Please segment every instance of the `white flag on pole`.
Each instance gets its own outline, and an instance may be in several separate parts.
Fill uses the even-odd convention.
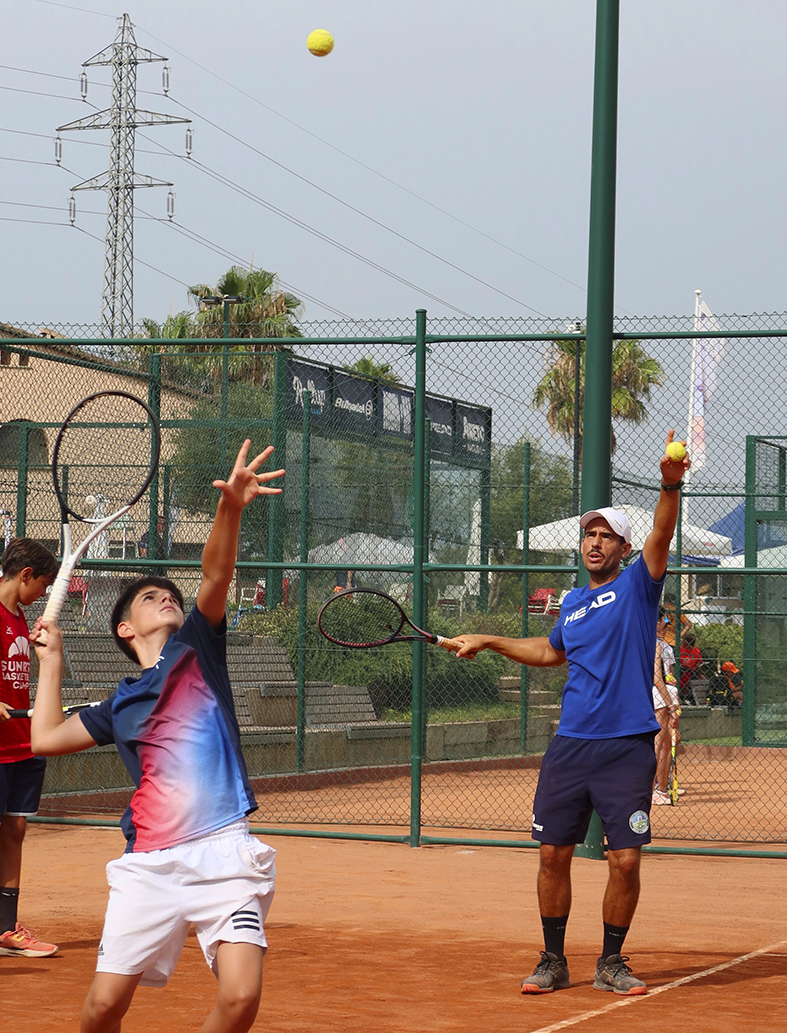
[[[687,438],[693,469],[698,470],[706,465],[705,431],[707,406],[717,385],[717,370],[724,353],[725,342],[723,338],[695,338],[692,359],[692,377]],[[720,331],[721,328],[704,301],[697,296],[694,325],[695,331]]]

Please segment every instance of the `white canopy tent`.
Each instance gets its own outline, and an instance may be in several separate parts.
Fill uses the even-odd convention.
[[[530,528],[528,546],[530,551],[557,552],[572,552],[578,550],[580,537],[579,517],[571,517]],[[684,556],[732,556],[732,542],[730,538],[691,524],[682,525],[682,552]],[[632,529],[632,551],[640,551],[653,526],[653,513],[639,507],[624,504],[616,507],[627,515]],[[517,538],[517,548],[523,548],[523,532],[519,531]],[[676,541],[673,537],[670,550],[675,551]]]
[[[413,560],[413,542],[400,542],[364,532],[354,532],[333,542],[313,547],[308,552],[308,561],[314,563],[330,563],[340,567],[344,564],[368,564],[372,566],[380,564],[411,564]]]
[[[764,568],[787,568],[787,545],[764,549],[759,551],[757,557],[757,566]],[[740,553],[733,556],[723,556],[719,562],[719,567],[727,569],[734,568],[741,568],[745,566],[745,553]]]

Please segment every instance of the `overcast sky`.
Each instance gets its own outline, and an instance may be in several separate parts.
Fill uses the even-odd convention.
[[[170,98],[161,95],[162,65],[140,65],[138,107],[193,118],[193,161],[185,160],[183,125],[138,131],[136,171],[174,182],[176,224],[228,254],[192,242],[166,223],[166,189],[137,191],[135,317],[162,318],[187,306],[186,284],[214,281],[235,260],[271,269],[307,300],[305,318],[410,316],[417,306],[439,314],[574,316],[585,313],[595,5],[591,0],[403,0],[388,4],[358,0],[297,0],[288,4],[159,0],[47,2],[23,0],[5,9],[0,146],[2,220],[38,220],[66,225],[3,221],[1,320],[16,323],[98,323],[103,277],[106,194],[80,191],[75,230],[67,226],[69,188],[108,167],[108,132],[63,133],[62,168],[54,166],[54,128],[96,110],[80,100],[81,63],[111,43],[124,10],[132,17],[138,44],[170,59]],[[620,313],[691,314],[697,287],[716,313],[787,310],[783,277],[787,214],[782,201],[785,162],[783,41],[787,35],[787,6],[771,0],[746,5],[725,0],[622,0],[621,15],[619,153],[616,298]],[[88,102],[100,109],[109,106],[109,69],[90,68]],[[308,54],[305,36],[318,25],[334,33],[335,50],[322,60]],[[326,237],[401,278],[407,285],[327,242]],[[263,206],[263,202],[321,233],[322,240]],[[239,189],[216,182],[217,173]]]

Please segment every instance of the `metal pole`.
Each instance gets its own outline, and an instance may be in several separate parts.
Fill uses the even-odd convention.
[[[743,685],[742,716],[742,746],[755,746],[756,678],[757,598],[757,575],[747,574],[744,578]],[[756,515],[757,501],[755,495],[757,480],[756,457],[757,438],[750,435],[746,437],[745,510],[745,567],[757,567],[757,526]]]
[[[272,460],[275,468],[284,467],[286,462],[286,352],[277,351],[274,360],[274,408],[272,432],[272,443],[275,450]],[[284,519],[284,495],[272,495],[269,501],[268,559],[280,563],[283,559]],[[266,606],[269,611],[282,603],[282,569],[268,569],[266,576]]]
[[[149,491],[148,536],[148,559],[159,559],[159,549],[157,543],[159,499],[159,472],[157,468],[152,478]],[[154,352],[150,354],[149,369],[148,394],[148,403],[157,419],[161,418],[161,356],[159,352]],[[150,569],[154,574],[159,575],[158,568],[154,567]]]
[[[580,454],[580,403],[581,381],[581,346],[584,339],[578,337],[576,342],[575,363],[575,381],[573,435],[573,462],[572,491],[573,513],[579,515]]]
[[[416,625],[423,628],[425,613],[424,581],[425,533],[425,411],[426,351],[426,310],[420,308],[416,313],[415,374],[415,424],[414,428],[413,515],[414,548],[413,561],[413,618]],[[420,847],[423,744],[423,698],[424,694],[423,673],[425,642],[414,642],[413,647],[413,684],[412,697],[410,847]]]
[[[585,394],[581,490],[581,511],[609,506],[611,499],[610,468],[611,444],[613,319],[614,311],[614,268],[619,19],[619,0],[597,0],[589,243],[588,293],[585,360]],[[577,848],[575,855],[603,859],[603,832],[598,815],[594,813],[585,843]],[[578,578],[579,586],[589,583],[587,572],[580,563]]]
[[[28,448],[29,424],[25,421],[21,421],[18,425],[18,467],[17,490],[17,503],[15,537],[26,537],[27,498],[28,490]]]
[[[227,475],[227,429],[228,407],[228,369],[229,347],[228,343],[229,335],[230,311],[230,301],[223,299],[223,311],[224,315],[223,324],[222,369],[221,398],[221,418],[220,441],[221,468]]]
[[[296,739],[296,771],[304,771],[305,747],[305,676],[307,608],[307,570],[301,569],[299,576],[299,606],[297,696]],[[308,542],[310,451],[310,426],[311,392],[306,390],[303,396],[303,418],[301,460],[300,558],[302,564],[308,561]]]
[[[523,453],[523,504],[522,515],[523,537],[523,563],[527,563],[529,553],[530,491],[531,457],[531,442],[525,442]],[[520,667],[520,753],[524,755],[527,751],[528,715],[528,692],[529,668],[523,663]],[[521,638],[528,637],[529,629],[528,607],[529,587],[529,574],[523,571],[521,587]]]

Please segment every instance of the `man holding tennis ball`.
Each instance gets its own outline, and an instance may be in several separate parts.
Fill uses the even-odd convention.
[[[142,577],[123,590],[112,611],[112,631],[119,648],[143,669],[138,679],[126,678],[101,706],[64,720],[61,707],[62,637],[56,625],[41,618],[33,628],[32,642],[45,630],[48,644],[36,646],[41,668],[32,722],[32,747],[42,755],[66,754],[114,742],[137,788],[121,823],[127,842],[126,852],[107,866],[110,895],[94,979],[83,1008],[80,1033],[117,1033],[138,984],[164,987],[174,969],[192,922],[218,986],[217,1004],[201,1028],[202,1033],[246,1033],[253,1025],[259,1006],[266,941],[263,924],[273,896],[275,851],[249,834],[247,815],[257,807],[244,763],[226,664],[226,595],[234,573],[241,513],[257,496],[282,492],[266,485],[285,471],[257,472],[273,451],[271,446],[248,462],[250,441],[244,441],[229,479],[213,481],[220,494],[215,520],[202,554],[202,577],[194,609],[184,618],[182,593],[172,581],[156,576]]]
[[[660,728],[653,709],[652,687],[658,608],[679,508],[679,490],[690,463],[683,443],[673,441],[674,431],[670,429],[660,465],[661,489],[651,530],[637,559],[621,571],[621,564],[631,551],[631,528],[624,512],[608,507],[582,514],[579,523],[585,534],[580,547],[590,584],[573,590],[565,599],[552,635],[518,640],[484,635],[460,635],[457,656],[470,658],[487,648],[526,665],[546,667],[569,663],[558,731],[543,757],[533,808],[533,837],[541,843],[537,889],[545,947],[533,974],[521,983],[522,994],[543,994],[572,986],[563,946],[571,902],[570,867],[576,843],[584,842],[593,809],[600,815],[608,844],[609,877],[603,903],[603,946],[596,968],[593,988],[623,995],[646,994],[646,984],[632,974],[622,950],[639,897],[641,848],[650,841],[650,813],[655,766],[654,737]]]

